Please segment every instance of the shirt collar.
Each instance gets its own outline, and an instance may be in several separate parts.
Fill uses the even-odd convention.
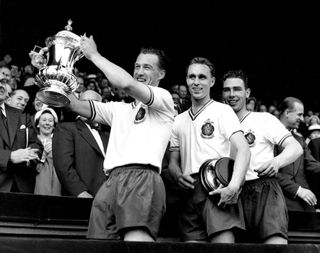
[[[2,111],[4,115],[5,116],[6,116],[5,103],[2,103],[0,106]]]

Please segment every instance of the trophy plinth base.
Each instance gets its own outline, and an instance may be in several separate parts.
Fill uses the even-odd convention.
[[[38,99],[49,106],[54,107],[64,107],[70,103],[70,99],[66,96],[68,96],[63,90],[59,89],[54,89],[54,87],[48,87],[40,90],[39,94],[37,95]]]

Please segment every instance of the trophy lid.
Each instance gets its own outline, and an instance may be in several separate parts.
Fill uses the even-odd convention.
[[[80,41],[80,36],[76,35],[75,33],[71,32],[73,28],[72,28],[71,24],[74,22],[70,19],[69,18],[68,23],[65,27],[65,30],[63,30],[57,33],[56,35],[57,37],[61,37],[73,39],[77,41]]]

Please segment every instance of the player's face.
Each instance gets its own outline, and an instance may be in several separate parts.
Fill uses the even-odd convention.
[[[192,99],[199,100],[206,99],[210,98],[210,88],[214,85],[215,81],[215,77],[212,76],[210,70],[208,66],[203,64],[193,64],[188,67],[187,77],[186,78],[186,82],[188,86],[190,94]]]
[[[245,89],[245,86],[243,80],[239,78],[228,78],[223,82],[222,97],[226,104],[229,104],[233,109],[236,113],[242,110],[245,110],[246,106],[246,100],[249,96],[250,95],[250,91],[249,89]]]
[[[137,59],[135,63],[134,74],[134,78],[138,81],[151,86],[158,86],[161,79],[163,79],[165,75],[165,72],[158,67],[158,64],[159,60],[157,55],[153,54],[140,54],[137,58]]]
[[[288,128],[291,129],[297,129],[302,121],[305,119],[303,118],[304,112],[304,106],[301,104],[297,102],[295,102],[293,108],[294,109],[288,109],[286,116],[287,116]]]

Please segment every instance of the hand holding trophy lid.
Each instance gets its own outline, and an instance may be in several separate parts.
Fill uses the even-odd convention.
[[[64,27],[66,28],[55,35],[47,38],[45,42],[46,46],[47,47],[41,48],[37,46],[29,53],[32,65],[40,70],[36,76],[36,83],[41,89],[38,98],[44,103],[50,106],[57,107],[63,107],[70,103],[68,96],[78,88],[77,78],[73,73],[73,66],[83,55],[80,49],[80,37],[72,32],[72,20],[68,20],[68,25]]]

